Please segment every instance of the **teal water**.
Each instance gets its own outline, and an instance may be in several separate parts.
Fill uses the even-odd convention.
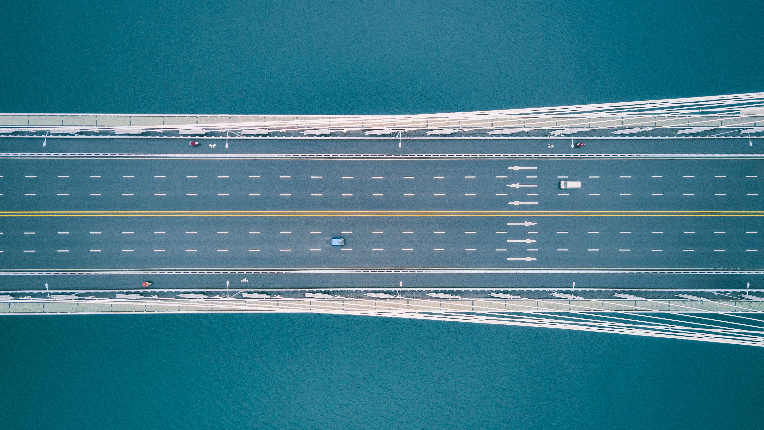
[[[58,316],[0,318],[0,369],[0,427],[9,429],[154,428],[253,428],[504,429],[619,429],[623,428],[718,429],[761,429],[763,389],[762,374],[763,353],[757,348],[564,331],[366,317],[319,315],[234,315]]]
[[[0,112],[28,112],[385,114],[495,109],[764,91],[764,1],[587,1],[316,1],[39,1],[5,0],[0,5]],[[133,316],[0,317],[0,429],[180,428],[589,429],[661,428],[680,429],[758,429],[764,427],[764,352],[756,348],[552,330],[326,315],[151,315]]]

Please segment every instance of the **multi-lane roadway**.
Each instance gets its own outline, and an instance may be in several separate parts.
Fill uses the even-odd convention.
[[[180,139],[145,139],[45,138],[0,138],[0,261],[2,290],[24,290],[47,283],[57,288],[129,288],[144,278],[169,288],[218,286],[233,274],[250,273],[246,287],[430,286],[457,287],[568,287],[572,282],[597,287],[677,287],[734,288],[762,282],[764,171],[758,146],[740,139],[587,140],[585,149],[570,148],[570,140],[376,140],[244,140],[204,139],[197,149]],[[559,189],[563,180],[582,181],[582,189]],[[346,237],[346,247],[330,247],[330,237]]]

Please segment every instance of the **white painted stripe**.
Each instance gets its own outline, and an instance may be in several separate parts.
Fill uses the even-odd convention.
[[[60,196],[69,196],[69,194],[67,193],[61,193],[56,195]]]

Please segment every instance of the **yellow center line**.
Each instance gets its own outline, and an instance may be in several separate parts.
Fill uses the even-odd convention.
[[[285,211],[8,211],[0,212],[0,217],[522,217],[695,217],[699,216],[708,217],[757,217],[764,216],[764,211],[430,211],[424,210],[418,211],[292,211]]]

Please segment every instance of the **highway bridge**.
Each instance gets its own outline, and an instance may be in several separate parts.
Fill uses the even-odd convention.
[[[763,346],[764,203],[764,93],[699,98],[514,110],[402,116],[279,116],[48,114],[0,114],[0,313],[136,312],[331,312],[553,327],[747,344]],[[561,189],[560,181],[581,181],[580,189]],[[345,237],[345,247],[330,246],[331,237]]]

